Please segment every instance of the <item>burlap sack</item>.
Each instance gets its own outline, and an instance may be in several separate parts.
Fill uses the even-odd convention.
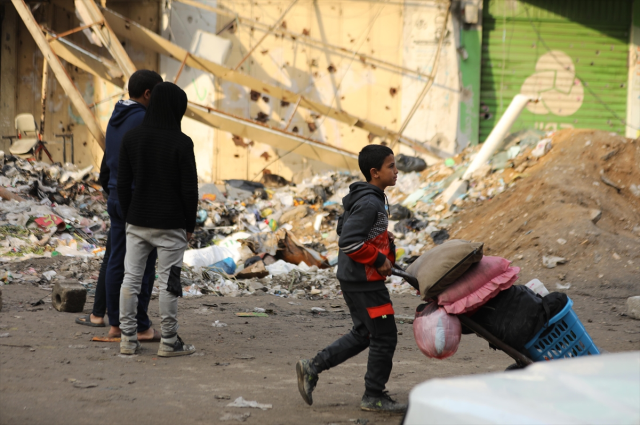
[[[480,261],[483,256],[483,243],[455,239],[447,241],[424,253],[406,269],[407,273],[417,278],[419,283],[421,298],[425,300],[436,296],[440,293],[467,271],[470,266]]]

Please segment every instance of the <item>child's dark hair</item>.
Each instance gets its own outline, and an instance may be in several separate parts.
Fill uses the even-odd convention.
[[[132,74],[129,80],[128,84],[129,98],[138,98],[144,95],[147,89],[152,91],[155,86],[163,81],[162,77],[156,72],[149,70],[138,70]]]
[[[371,181],[371,174],[370,172],[371,168],[381,169],[386,158],[390,155],[394,154],[390,148],[382,145],[373,144],[364,147],[360,152],[358,158],[359,167],[367,182]]]

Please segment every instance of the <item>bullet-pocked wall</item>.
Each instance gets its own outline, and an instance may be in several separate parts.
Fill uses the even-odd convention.
[[[247,19],[227,29],[232,18],[175,1],[163,3],[164,10],[161,27],[162,36],[198,55],[207,55],[197,44],[204,31],[231,42],[230,51],[221,64],[234,69],[252,49],[252,53],[237,69],[263,81],[287,89],[393,130],[398,130],[427,81],[426,76],[431,72],[448,3],[444,1],[377,2],[373,1],[298,1],[284,17],[280,27],[347,50],[338,51],[307,42],[304,37],[276,34],[265,35],[263,27],[247,23],[250,19],[267,25],[275,24],[292,1],[198,0],[202,4],[225,9]],[[245,118],[257,119],[272,127],[283,128],[356,153],[369,143],[380,143],[379,138],[370,139],[368,133],[272,97],[267,93],[251,93],[248,88],[184,67],[178,82],[188,93],[190,100]],[[255,140],[246,140],[187,119],[182,128],[195,140],[199,175],[202,180],[216,180],[232,178],[259,179],[264,170],[297,180],[334,167],[285,150],[278,149]],[[435,82],[405,131],[406,135],[420,141],[431,142],[443,151],[453,152],[457,149],[456,134],[458,121],[459,79],[457,56],[457,15],[453,12],[448,22]],[[162,57],[161,72],[168,80],[173,80],[180,69],[180,61]],[[368,61],[367,55],[424,74],[408,73],[394,67]],[[412,154],[412,150],[395,145],[394,149]]]
[[[4,18],[2,24],[3,47],[1,61],[2,65],[1,87],[2,109],[0,127],[3,136],[15,134],[14,116],[21,113],[31,113],[39,126],[41,113],[41,97],[43,66],[43,56],[32,37],[10,2],[4,4]],[[71,132],[74,137],[76,166],[83,167],[93,165],[98,169],[103,155],[102,151],[53,74],[49,71],[44,132],[43,137],[54,161],[64,161],[62,139],[54,135]],[[88,104],[105,129],[114,106],[120,98],[121,89],[63,61],[67,72]],[[50,3],[28,3],[37,22],[51,29],[57,34],[82,25],[76,15],[73,0],[56,0]],[[106,6],[122,14],[154,31],[158,31],[159,5],[157,1],[134,1],[115,0],[106,2]],[[137,68],[158,69],[158,55],[138,48],[123,39],[123,45]],[[111,59],[106,48],[92,44],[82,31],[64,37],[89,52]],[[15,72],[6,72],[7,66],[15,61]],[[9,142],[2,140],[2,149],[8,152]],[[71,159],[70,144],[67,144],[67,162]],[[13,88],[14,96],[6,96]],[[4,48],[7,44],[11,47],[15,50]]]

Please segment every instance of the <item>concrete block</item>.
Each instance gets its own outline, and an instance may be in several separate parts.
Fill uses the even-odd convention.
[[[597,209],[591,209],[589,210],[590,220],[595,224],[601,219],[602,215],[602,211]]]
[[[632,319],[640,320],[640,296],[632,296],[634,297],[629,297],[627,300],[627,314],[628,316],[634,318]]]
[[[86,301],[87,291],[82,285],[74,281],[66,280],[68,281],[60,281],[55,284],[52,293],[52,304],[55,309],[62,312],[70,312],[75,313],[82,312]]]

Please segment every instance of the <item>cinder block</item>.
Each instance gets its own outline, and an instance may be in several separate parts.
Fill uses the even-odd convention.
[[[55,284],[52,293],[52,304],[55,309],[62,312],[71,312],[73,313],[82,312],[86,301],[87,291],[82,285],[74,281],[60,281]]]

